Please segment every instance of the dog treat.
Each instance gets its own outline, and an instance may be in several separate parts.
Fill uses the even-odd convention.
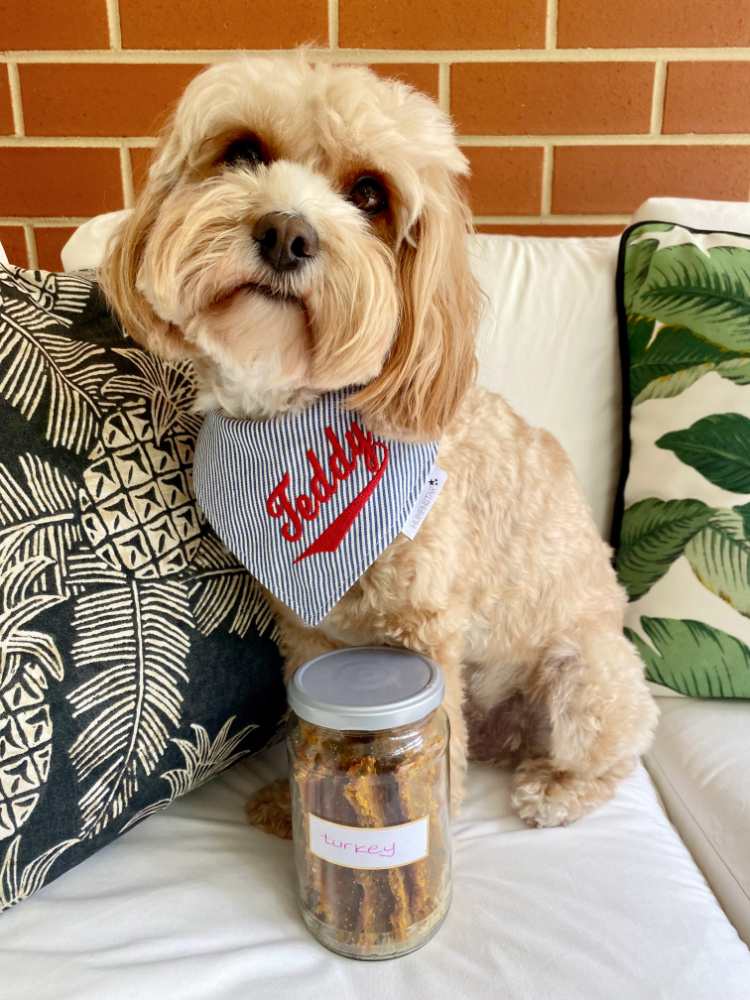
[[[437,931],[450,906],[451,880],[449,809],[448,725],[444,711],[439,706],[423,717],[401,725],[369,731],[328,728],[292,714],[288,729],[295,845],[302,910],[308,927],[323,944],[339,953],[358,958],[387,958],[407,953],[424,944]],[[363,655],[361,650],[347,650],[349,661]],[[302,703],[298,710],[315,714]],[[297,707],[290,690],[290,704]]]

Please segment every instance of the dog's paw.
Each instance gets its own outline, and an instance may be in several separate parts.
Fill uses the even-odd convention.
[[[549,827],[564,826],[580,818],[611,796],[611,790],[595,779],[585,778],[564,772],[556,771],[542,761],[530,761],[521,765],[511,778],[511,801],[515,810],[529,825],[537,827]]]
[[[280,780],[261,789],[252,795],[246,805],[246,812],[248,821],[251,825],[264,832],[286,839],[292,839],[291,793],[288,780]]]

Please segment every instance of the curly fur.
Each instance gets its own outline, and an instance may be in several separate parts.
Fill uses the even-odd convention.
[[[474,340],[481,296],[469,266],[465,236],[471,221],[459,179],[468,171],[448,120],[432,101],[397,82],[380,80],[363,68],[311,65],[306,53],[275,59],[240,59],[209,69],[191,82],[156,152],[145,190],[133,214],[113,237],[101,275],[105,291],[131,335],[166,356],[193,354],[201,377],[200,407],[258,420],[308,403],[322,392],[350,385],[361,387],[352,402],[374,429],[407,439],[440,439],[438,463],[448,474],[447,482],[415,540],[398,537],[314,630],[274,599],[288,675],[311,656],[346,645],[393,644],[424,652],[440,663],[446,675],[454,807],[462,799],[467,755],[514,765],[513,805],[531,825],[565,825],[610,798],[650,742],[657,715],[636,654],[622,635],[623,596],[568,459],[550,434],[527,426],[502,399],[475,386]],[[269,210],[301,215],[317,230],[321,252],[303,268],[281,276],[264,265],[251,238],[254,223]],[[362,175],[378,177],[388,194],[388,208],[370,219],[348,199],[352,185]],[[251,818],[265,829],[289,832],[284,802],[264,791],[250,808]],[[264,163],[238,166],[221,159],[231,142],[250,133],[264,146]]]

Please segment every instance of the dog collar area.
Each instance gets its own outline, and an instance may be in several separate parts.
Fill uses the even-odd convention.
[[[343,649],[321,655],[305,663],[292,676],[286,689],[290,707],[300,719],[329,729],[362,732],[386,730],[416,722],[426,717],[443,703],[445,680],[442,670],[433,660],[421,654],[391,647],[366,646]]]

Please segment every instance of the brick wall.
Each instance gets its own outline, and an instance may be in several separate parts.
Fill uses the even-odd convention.
[[[241,47],[265,51],[310,42],[320,45],[320,58],[366,63],[431,93],[454,118],[473,169],[470,191],[477,225],[488,232],[618,233],[639,201],[652,194],[747,200],[750,196],[750,0],[251,0],[0,0],[0,238],[14,261],[58,268],[60,249],[75,226],[96,213],[131,205],[144,175],[157,130],[188,80],[202,67]]]

